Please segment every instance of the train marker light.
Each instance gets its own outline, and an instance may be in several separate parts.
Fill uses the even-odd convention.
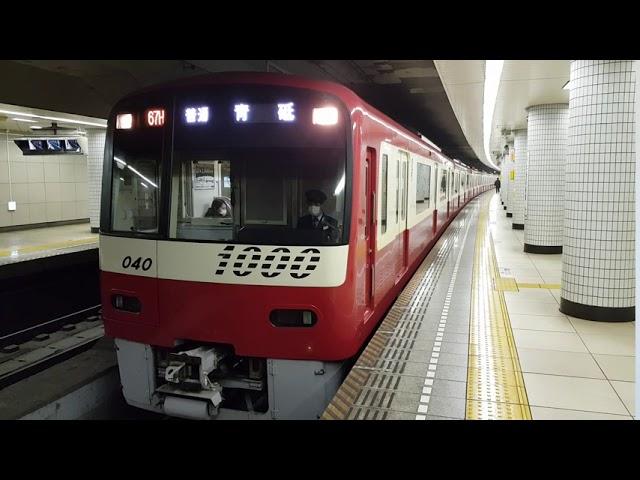
[[[314,108],[312,116],[312,123],[315,125],[333,125],[337,124],[338,120],[338,112],[337,108],[333,107],[323,107],[321,108]]]
[[[246,122],[248,119],[248,114],[250,110],[250,106],[246,104],[238,104],[234,106],[234,111],[236,115],[236,121],[239,122]]]
[[[200,106],[198,107],[187,107],[185,110],[185,117],[186,123],[190,124],[201,123],[208,123],[209,119],[209,106]]]
[[[154,108],[156,109],[150,109],[146,111],[145,116],[146,122],[149,127],[160,127],[164,125],[165,119],[165,109]]]
[[[278,104],[278,120],[283,121],[290,122],[295,120],[294,102],[290,102],[283,104]]]
[[[131,129],[133,126],[133,115],[129,113],[124,113],[126,114],[118,114],[116,118],[116,129]]]

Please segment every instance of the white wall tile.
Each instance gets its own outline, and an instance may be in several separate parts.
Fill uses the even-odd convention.
[[[61,187],[60,198],[62,202],[72,202],[76,201],[76,192],[75,183],[61,183],[60,186]]]
[[[46,208],[46,213],[47,221],[49,222],[62,220],[62,206],[61,202],[55,202],[47,201]]]
[[[47,222],[46,211],[46,203],[33,203],[28,205],[29,213],[29,219],[30,223],[42,223]]]
[[[10,199],[10,188],[8,184],[0,184],[0,209],[5,208],[7,203]]]
[[[61,202],[61,183],[46,183],[45,187],[46,202]]]
[[[84,201],[79,201],[75,203],[76,207],[76,214],[77,218],[87,218],[89,217],[88,210],[88,204],[86,200]]]
[[[26,166],[26,163],[22,162],[11,162],[10,167],[11,176],[12,182],[17,183],[27,183],[28,181]]]
[[[74,172],[75,176],[74,180],[77,182],[87,182],[87,165],[86,160],[84,156],[78,158],[78,161],[74,165]]]
[[[9,211],[7,211],[7,206],[5,203],[4,205],[0,204],[0,227],[10,226],[11,224],[11,216]]]
[[[27,163],[26,168],[27,166],[27,177],[28,183],[40,183],[44,182],[44,170],[42,162],[38,163]]]
[[[61,162],[60,167],[60,182],[75,182],[75,170],[73,164],[65,163]]]
[[[19,184],[17,183],[12,185],[13,195],[13,199],[19,204],[24,204],[29,203],[28,187],[28,183],[21,183]]]
[[[88,186],[87,182],[77,182],[79,183],[75,183],[76,199],[76,200],[80,201],[81,200],[87,202],[88,194],[87,189],[88,191]]]
[[[43,165],[44,161],[44,156],[24,156],[23,155],[22,160],[18,160],[16,161],[21,161],[26,164],[29,165]]]
[[[62,205],[62,219],[65,220],[69,220],[77,218],[76,211],[76,207],[75,202],[62,202],[61,207]]]
[[[28,186],[28,199],[29,203],[43,203],[46,201],[45,192],[45,183],[29,183]]]
[[[56,160],[56,162],[46,162],[44,165],[44,173],[46,183],[53,182],[60,182],[60,171],[59,164]]]
[[[8,162],[0,160],[0,183],[8,183],[9,181],[9,175]],[[1,150],[1,146],[0,144],[0,148]]]

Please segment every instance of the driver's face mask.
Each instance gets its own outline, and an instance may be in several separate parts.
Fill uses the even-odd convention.
[[[308,208],[309,213],[314,216],[319,216],[321,212],[320,206],[316,205],[310,205]]]

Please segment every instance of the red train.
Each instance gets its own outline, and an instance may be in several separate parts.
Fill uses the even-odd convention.
[[[492,178],[445,157],[433,143],[406,130],[341,85],[286,75],[259,73],[231,73],[197,77],[140,91],[121,100],[110,114],[105,153],[100,241],[103,317],[107,335],[115,338],[124,397],[131,405],[172,415],[193,418],[318,418],[344,378],[346,364],[361,348],[406,283],[460,207],[490,186]]]

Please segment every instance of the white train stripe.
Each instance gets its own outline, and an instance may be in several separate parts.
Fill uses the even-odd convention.
[[[327,287],[340,286],[346,281],[348,245],[336,246],[277,246],[144,240],[132,238],[107,236],[102,235],[100,241],[100,267],[104,271],[165,279],[215,283],[274,286]]]

